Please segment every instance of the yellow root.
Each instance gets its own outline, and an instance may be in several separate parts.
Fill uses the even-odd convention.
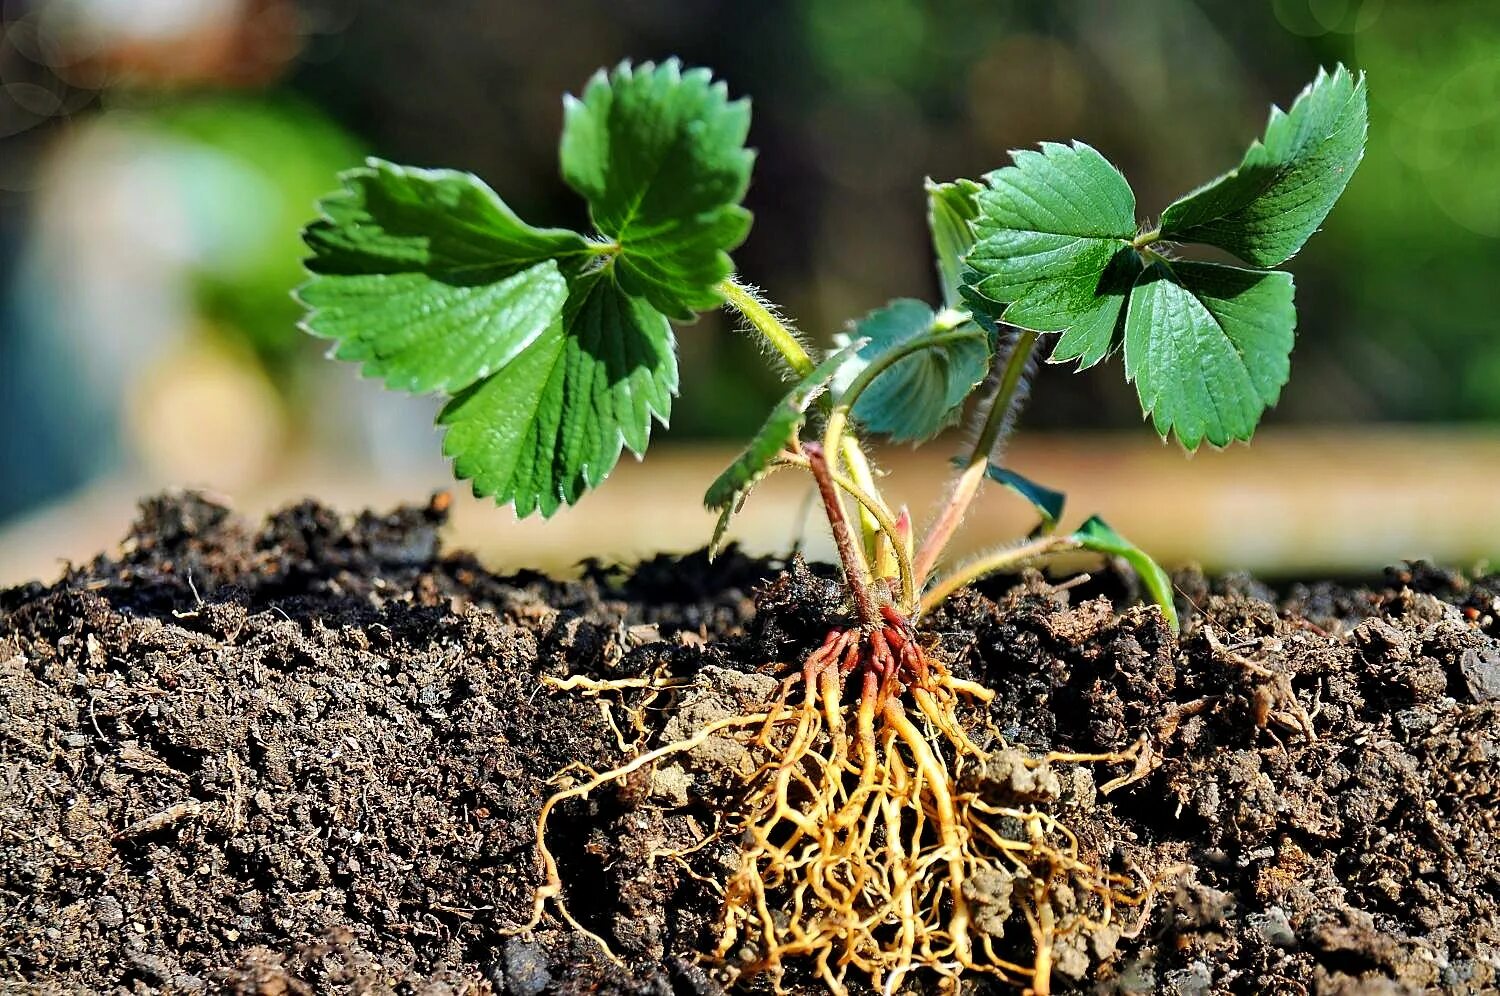
[[[851,972],[860,975],[879,991],[894,992],[913,971],[926,970],[953,980],[965,973],[994,975],[1038,994],[1050,992],[1053,947],[1060,939],[1107,925],[1118,906],[1138,906],[1145,897],[1128,892],[1133,881],[1107,873],[1082,856],[1078,838],[1053,816],[1034,807],[1001,807],[986,800],[982,789],[960,791],[952,764],[973,765],[987,757],[957,721],[956,705],[969,688],[938,670],[929,689],[910,689],[925,730],[892,698],[877,715],[868,696],[861,699],[854,737],[845,736],[828,721],[826,691],[809,689],[790,740],[758,743],[780,759],[752,781],[742,820],[747,843],[740,869],[727,887],[725,918],[716,956],[746,974],[769,973],[777,986],[789,958],[808,958],[831,991],[844,994]],[[1001,956],[996,945],[1024,950],[1028,945],[1000,936],[993,910],[1002,897],[984,894],[1000,882],[1014,885],[1009,899],[1031,925],[1031,965]],[[972,905],[976,899],[993,912],[981,930]],[[1075,899],[1069,909],[1056,909],[1056,896],[1065,891]],[[1128,761],[1124,754],[1079,759]]]
[[[725,908],[715,957],[733,974],[768,974],[778,991],[787,960],[805,958],[832,992],[843,995],[852,972],[883,992],[894,992],[913,972],[926,971],[952,981],[966,974],[988,974],[1040,995],[1050,992],[1054,947],[1065,939],[1105,928],[1121,907],[1142,906],[1151,897],[1133,879],[1107,872],[1085,854],[1076,834],[1037,804],[1008,804],[1002,791],[963,774],[989,757],[957,719],[965,700],[989,700],[989,689],[953,678],[935,661],[921,682],[883,697],[879,676],[866,671],[856,707],[844,704],[840,664],[855,661],[859,637],[853,634],[827,641],[818,659],[782,685],[780,697],[764,712],[719,720],[686,739],[647,752],[546,800],[538,819],[539,851],[547,874],[525,931],[538,925],[550,898],[565,922],[591,937],[616,961],[606,942],[579,924],[567,910],[557,866],[544,841],[548,817],[560,802],[580,797],[672,754],[694,750],[715,736],[730,736],[766,762],[747,779],[744,801],[711,837],[745,840],[739,868],[722,890]],[[1051,755],[1028,762],[1128,762],[1136,758],[1129,752],[1110,755]],[[610,685],[576,680],[571,687],[597,693]],[[1017,938],[1005,933],[1019,921],[1030,927]],[[786,701],[800,687],[804,699],[794,707]],[[907,697],[915,709],[910,715],[900,699]]]
[[[543,862],[546,880],[535,892],[532,918],[522,925],[503,932],[509,934],[523,933],[534,929],[542,920],[547,899],[555,899],[559,915],[575,929],[594,940],[611,960],[621,962],[603,938],[584,927],[572,916],[562,898],[564,888],[555,859],[546,843],[546,824],[551,813],[557,805],[570,799],[584,797],[605,784],[618,781],[664,757],[698,748],[714,736],[730,729],[763,723],[769,718],[766,713],[725,718],[706,726],[693,736],[642,754],[625,764],[600,774],[583,783],[555,794],[544,803],[538,815],[538,853]]]

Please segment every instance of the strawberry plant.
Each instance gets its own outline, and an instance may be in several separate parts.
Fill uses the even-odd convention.
[[[780,699],[761,713],[731,718],[554,797],[551,807],[712,735],[734,735],[772,758],[750,781],[737,826],[746,842],[740,871],[728,886],[720,955],[743,971],[779,972],[784,957],[807,956],[836,991],[854,970],[891,992],[911,970],[991,973],[1046,992],[1053,941],[1140,899],[1120,877],[1081,861],[1065,827],[1036,806],[1003,805],[964,787],[959,775],[994,758],[959,718],[965,703],[988,699],[990,690],[952,676],[920,643],[913,622],[974,578],[1067,551],[1094,551],[1130,562],[1173,629],[1178,623],[1165,572],[1098,517],[1061,532],[1065,496],[1009,468],[1001,458],[1039,352],[1083,370],[1117,354],[1157,432],[1191,449],[1248,440],[1287,380],[1296,320],[1292,276],[1281,269],[1324,220],[1361,160],[1366,127],[1365,82],[1342,67],[1319,74],[1286,111],[1277,110],[1237,167],[1167,206],[1156,224],[1143,224],[1127,179],[1090,145],[1046,143],[978,180],[927,184],[928,211],[941,292],[939,304],[899,299],[854,322],[831,352],[817,355],[760,291],[736,278],[729,253],[748,235],[749,106],[704,72],[667,62],[600,71],[566,107],[560,153],[563,179],[588,205],[591,233],[529,225],[474,175],[373,161],[348,173],[306,232],[311,277],[301,290],[308,332],[333,341],[332,354],[399,391],[442,393],[443,450],[477,494],[547,517],[604,482],[625,448],[641,456],[679,389],[674,326],[721,307],[736,312],[784,367],[790,388],[740,455],[708,488],[705,503],[720,514],[713,545],[761,478],[785,468],[809,472],[821,498],[849,590],[851,613],[785,681]],[[920,537],[909,513],[886,501],[864,444],[872,436],[919,443],[960,422],[969,430],[945,501]],[[943,571],[943,553],[986,481],[1003,486],[1034,506],[1040,522],[1028,538]],[[1006,957],[987,890],[1003,879],[1030,930],[1030,964]],[[540,849],[548,873],[536,909],[563,891],[543,835]],[[1236,257],[1244,266],[1189,258],[1184,246],[1205,246]]]

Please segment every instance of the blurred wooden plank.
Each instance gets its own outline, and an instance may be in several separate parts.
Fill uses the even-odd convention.
[[[1367,572],[1401,559],[1420,556],[1463,566],[1500,552],[1500,431],[1410,428],[1266,431],[1250,446],[1187,456],[1144,432],[1113,435],[1024,435],[1010,449],[1010,466],[1069,495],[1068,525],[1095,511],[1168,565],[1195,561],[1215,570],[1238,568],[1278,577]],[[235,496],[238,509],[251,516],[309,494],[345,510],[424,500],[429,491],[450,486],[456,495],[449,547],[471,549],[497,568],[532,566],[560,572],[589,556],[628,562],[657,551],[688,551],[706,543],[714,518],[701,508],[702,490],[735,452],[735,447],[661,445],[642,464],[626,459],[606,487],[550,521],[517,521],[509,510],[473,500],[437,466],[397,480],[298,470],[254,493]],[[118,543],[132,519],[136,499],[164,482],[115,480],[0,530],[0,585],[57,575],[63,558],[83,560]],[[810,488],[803,476],[783,471],[758,488],[730,532],[754,552],[785,552],[802,529]],[[912,507],[919,524],[929,518],[943,491],[951,445],[940,442],[920,450],[887,449],[877,459],[890,473],[889,496]],[[1026,505],[1001,488],[983,493],[953,552],[959,555],[1011,540],[1033,524]],[[815,516],[805,519],[809,553],[827,558],[833,552]]]

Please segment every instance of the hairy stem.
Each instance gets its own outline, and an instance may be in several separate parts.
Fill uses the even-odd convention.
[[[811,471],[817,483],[848,584],[853,595],[861,623],[869,630],[882,624],[878,606],[869,589],[862,561],[856,548],[839,493],[822,447],[813,442],[803,446]]]
[[[1139,234],[1132,240],[1132,247],[1139,250],[1157,242],[1161,240],[1161,227],[1156,228]]]
[[[755,292],[730,278],[725,278],[716,285],[716,289],[734,309],[740,313],[766,340],[781,356],[798,377],[804,377],[814,369],[815,363],[791,329],[780,321],[771,309]]]
[[[949,495],[922,543],[913,563],[919,579],[925,580],[965,516],[985,476],[990,456],[1010,417],[1020,383],[1038,338],[1038,333],[1023,329],[1010,353],[999,384],[967,460],[951,485]]]
[[[816,363],[789,326],[782,322],[758,293],[731,278],[725,278],[716,285],[716,289],[725,299],[778,353],[798,377],[804,377],[814,369]],[[886,506],[878,493],[869,462],[857,439],[846,435],[837,447],[830,447],[829,452],[842,456],[851,476],[863,490],[875,496],[884,510]],[[868,511],[860,509],[861,533],[867,555],[873,559],[876,552],[877,522]],[[827,409],[828,403],[825,396],[820,402]]]
[[[1009,547],[975,558],[939,580],[922,596],[919,615],[929,612],[955,591],[985,575],[1009,568],[1016,567],[1041,556],[1082,548],[1075,540],[1065,536],[1046,536],[1015,546]]]

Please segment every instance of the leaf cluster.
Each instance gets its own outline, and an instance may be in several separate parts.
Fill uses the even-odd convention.
[[[308,332],[332,341],[331,354],[398,391],[441,394],[444,451],[477,494],[547,517],[604,481],[625,449],[643,455],[655,423],[666,424],[679,386],[674,325],[730,301],[751,317],[758,299],[732,281],[730,252],[745,239],[752,219],[742,206],[755,155],[745,146],[751,111],[708,74],[671,60],[603,70],[566,103],[559,155],[562,178],[587,203],[592,232],[530,225],[472,173],[405,167],[376,159],[347,173],[305,233],[310,278],[299,291]],[[1273,108],[1268,125],[1237,167],[1169,205],[1154,228],[1138,223],[1135,195],[1121,173],[1086,143],[1044,143],[977,181],[927,182],[928,213],[941,293],[939,305],[899,298],[853,322],[824,360],[789,356],[799,377],[740,456],[711,486],[704,501],[721,513],[719,533],[752,486],[777,464],[796,460],[802,426],[820,410],[836,443],[846,420],[898,442],[924,442],[959,419],[974,397],[988,398],[987,428],[1007,420],[1015,378],[1037,335],[1052,335],[1050,360],[1089,368],[1117,351],[1156,430],[1189,448],[1247,440],[1287,380],[1296,324],[1293,278],[1278,268],[1299,251],[1336,202],[1362,157],[1367,121],[1364,79],[1341,66],[1319,74],[1286,111]],[[1051,536],[1063,514],[1064,495],[995,464],[978,442],[961,464],[1027,499],[1039,514],[1038,535]],[[1158,567],[1096,518],[1064,540],[1130,560],[1170,614],[1170,591]],[[1238,258],[1242,265],[1179,258],[1184,245],[1208,246]],[[1004,342],[1020,342],[1007,358],[1005,374],[982,388]],[[802,349],[777,325],[782,352]]]
[[[704,70],[684,70],[672,60],[599,72],[577,98],[567,97],[560,151],[562,178],[586,201],[595,232],[588,234],[527,224],[478,177],[458,171],[414,169],[374,159],[342,176],[343,188],[320,202],[321,217],[304,232],[311,278],[300,290],[309,333],[335,341],[331,353],[396,390],[449,396],[438,418],[457,476],[472,481],[475,494],[511,503],[519,516],[539,511],[546,517],[605,480],[624,448],[643,455],[654,422],[666,423],[679,385],[672,320],[684,321],[723,303],[714,287],[732,270],[728,252],[745,239],[751,218],[742,205],[754,156],[745,146],[750,110]]]
[[[963,259],[962,288],[976,310],[1016,327],[1057,335],[1050,359],[1090,367],[1122,345],[1125,373],[1162,437],[1172,434],[1188,449],[1249,439],[1264,411],[1275,403],[1288,376],[1296,320],[1291,275],[1271,269],[1289,260],[1320,225],[1349,181],[1363,154],[1367,117],[1364,79],[1341,66],[1331,73],[1321,71],[1287,111],[1273,109],[1265,134],[1250,147],[1239,166],[1169,205],[1156,229],[1144,232],[1137,223],[1135,197],[1124,177],[1099,152],[1080,142],[1013,153],[1013,164],[986,175],[986,187],[973,193],[975,244]],[[1214,247],[1239,257],[1248,267],[1176,259],[1171,247],[1188,242]]]

